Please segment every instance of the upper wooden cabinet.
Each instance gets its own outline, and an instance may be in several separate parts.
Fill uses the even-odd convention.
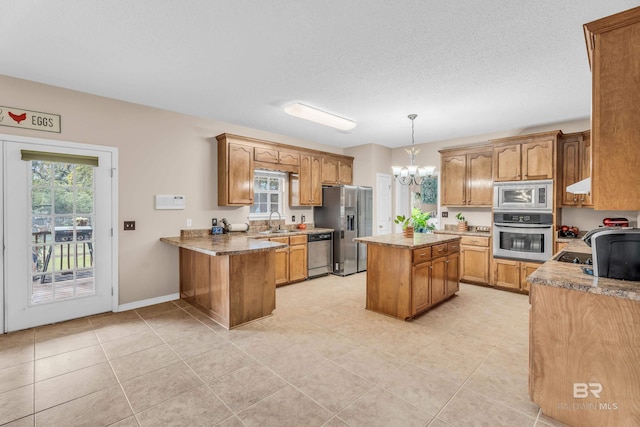
[[[640,6],[629,10],[584,25],[584,29],[592,73],[592,153],[593,165],[592,188],[593,205],[596,210],[640,210],[640,151],[637,146],[640,132],[640,67],[637,62],[640,57]]]
[[[222,134],[216,137],[218,141],[218,206],[236,206],[253,205],[254,170],[261,169],[290,172],[290,206],[313,206],[322,204],[322,185],[353,184],[353,157],[334,154],[266,141],[230,134]]]
[[[301,155],[300,158],[299,190],[298,203],[302,206],[318,206],[322,204],[321,158],[310,155]],[[290,191],[294,191],[293,186],[291,186]]]
[[[493,140],[493,182],[527,180],[554,179],[556,148],[561,131],[553,131],[528,135],[517,136]]]
[[[492,146],[488,146],[470,147],[462,149],[441,150],[441,175],[442,189],[441,206],[492,206],[492,159],[493,153]]]
[[[353,158],[349,157],[323,157],[322,162],[322,184],[333,185],[338,185],[342,184],[347,185],[351,185],[353,181]]]
[[[254,147],[242,143],[244,142],[229,135],[224,134],[217,137],[218,141],[218,206],[240,206],[253,204],[254,158]]]
[[[591,152],[590,131],[576,133],[566,134],[561,137],[561,144],[558,156],[558,170],[560,175],[560,187],[559,191],[561,196],[560,202],[562,206],[573,207],[593,207],[592,199],[590,194],[574,194],[566,191],[566,187],[591,176]]]

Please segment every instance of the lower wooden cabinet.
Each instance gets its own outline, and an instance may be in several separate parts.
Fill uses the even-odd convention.
[[[527,262],[504,259],[493,259],[494,273],[494,286],[528,292],[529,290],[529,285],[525,278],[538,268],[542,263]]]
[[[282,285],[307,279],[307,235],[299,235],[289,237],[274,237],[269,239],[270,241],[287,244],[287,247],[277,249],[275,252],[275,258],[276,286]]]
[[[425,250],[415,250],[413,255],[415,263],[418,259],[421,261],[412,267],[412,315],[415,315],[455,294],[459,289],[459,246],[457,242],[453,242],[447,244],[437,245],[430,248],[433,259],[425,262],[421,254]]]
[[[490,237],[477,237],[463,236],[461,239],[460,261],[461,265],[461,281],[470,283],[488,285],[490,284],[490,274],[491,258]]]
[[[555,249],[554,254],[556,254],[561,251],[567,246],[570,244],[567,242],[560,242],[556,241],[555,245]]]

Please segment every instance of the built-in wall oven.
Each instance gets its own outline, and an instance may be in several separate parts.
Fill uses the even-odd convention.
[[[547,261],[552,255],[553,234],[552,223],[552,214],[548,212],[498,212],[494,211],[493,238],[493,256],[497,258],[504,258],[531,261]]]

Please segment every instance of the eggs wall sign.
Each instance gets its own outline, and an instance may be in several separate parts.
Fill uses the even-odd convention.
[[[46,113],[21,109],[10,107],[0,106],[0,126],[4,126],[57,133],[61,133],[61,116],[56,114]]]

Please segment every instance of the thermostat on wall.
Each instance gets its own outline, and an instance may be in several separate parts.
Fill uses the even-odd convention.
[[[185,209],[185,196],[181,195],[155,195],[155,209],[160,210],[174,210]]]

